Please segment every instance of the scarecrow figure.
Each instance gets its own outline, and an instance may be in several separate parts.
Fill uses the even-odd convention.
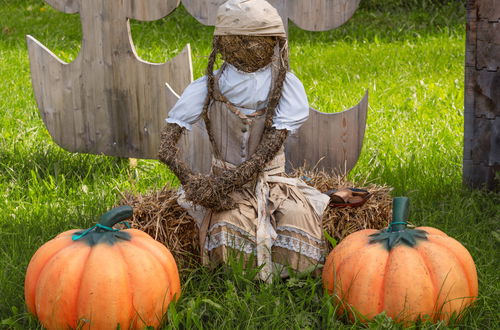
[[[218,10],[212,49],[206,75],[188,86],[166,120],[167,124],[162,132],[159,156],[177,176],[182,184],[179,201],[197,221],[200,229],[200,240],[205,262],[221,263],[226,261],[231,250],[240,251],[247,256],[255,254],[261,280],[270,281],[273,273],[286,277],[288,267],[300,273],[323,261],[324,243],[322,229],[322,214],[329,200],[328,196],[307,185],[299,179],[286,177],[284,173],[285,161],[283,145],[289,132],[296,130],[308,119],[309,107],[304,87],[295,75],[288,71],[287,39],[283,23],[276,9],[264,0],[228,0]],[[184,131],[198,120],[203,120],[212,146],[213,161],[211,175],[195,174],[179,157],[177,143]],[[219,53],[224,61],[220,69],[214,72],[214,65]]]

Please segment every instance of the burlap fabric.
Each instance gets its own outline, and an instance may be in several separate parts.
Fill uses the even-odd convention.
[[[273,36],[286,37],[286,33],[284,27],[282,19],[276,9],[265,0],[229,0],[219,7],[217,14],[214,35],[238,35],[261,36]]]

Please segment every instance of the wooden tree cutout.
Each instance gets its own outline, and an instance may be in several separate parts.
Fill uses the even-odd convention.
[[[129,18],[145,21],[157,20],[171,13],[180,3],[176,0],[44,0],[58,10],[68,13],[80,13],[83,36],[81,51],[76,59],[71,63],[67,64],[60,60],[51,52],[33,37],[27,36],[31,67],[32,81],[36,99],[44,121],[54,141],[68,151],[101,154],[124,157],[157,158],[160,131],[169,110],[176,103],[176,98],[169,98],[163,89],[166,81],[177,91],[181,92],[192,81],[191,58],[189,45],[176,57],[169,62],[161,64],[154,64],[143,61],[137,56],[130,35]]]
[[[171,13],[179,4],[180,0],[44,0],[51,6],[66,13],[80,13],[83,30],[82,48],[78,57],[71,64],[64,63],[33,37],[27,36],[35,96],[45,124],[56,143],[69,151],[139,158],[156,158],[159,142],[159,134],[169,111],[185,88],[192,80],[191,59],[189,46],[169,62],[161,64],[148,63],[140,59],[135,52],[130,34],[129,18],[146,21],[159,19]],[[367,94],[362,101],[354,107],[341,113],[327,114],[311,109],[310,118],[298,132],[290,137],[286,144],[286,152],[289,166],[316,165],[327,170],[349,171],[356,163],[361,150],[365,130],[367,110]],[[360,0],[268,0],[278,9],[285,23],[290,19],[303,29],[317,31],[335,28],[346,22],[356,10]],[[196,171],[208,172],[210,164],[210,148],[201,122],[181,142],[184,157]],[[182,0],[189,12],[204,24],[214,24],[217,7],[226,0]]]

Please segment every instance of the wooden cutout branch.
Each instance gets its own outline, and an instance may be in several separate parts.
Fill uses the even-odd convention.
[[[62,61],[33,37],[27,36],[33,86],[36,99],[44,121],[54,141],[68,151],[101,154],[124,157],[149,158],[156,158],[159,145],[159,135],[169,110],[176,103],[176,98],[169,97],[164,91],[164,81],[169,82],[174,90],[180,93],[192,80],[191,58],[189,45],[176,57],[168,62],[160,64],[149,63],[142,60],[137,56],[131,39],[129,18],[145,21],[157,20],[171,13],[179,4],[179,0],[125,0],[121,1],[99,0],[44,0],[56,9],[69,14],[80,12],[83,36],[82,45],[79,55],[73,62],[68,64]]]

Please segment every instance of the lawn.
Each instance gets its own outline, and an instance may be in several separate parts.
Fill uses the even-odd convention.
[[[365,179],[394,187],[393,196],[404,195],[411,197],[411,221],[416,224],[437,227],[458,240],[470,251],[477,265],[479,280],[479,299],[473,308],[468,309],[457,326],[476,329],[494,329],[500,324],[499,288],[500,198],[498,193],[468,190],[462,186],[465,25],[465,8],[458,0],[442,6],[418,5],[414,8],[364,6],[341,28],[326,32],[306,32],[290,26],[291,69],[303,82],[312,106],[326,112],[340,111],[357,103],[367,88],[370,94],[368,121],[362,156],[350,176],[352,180]],[[125,191],[144,192],[179,183],[168,169],[156,161],[140,160],[136,168],[129,168],[128,160],[110,157],[68,153],[53,143],[39,115],[31,86],[25,34],[33,35],[63,60],[70,61],[78,55],[81,39],[79,16],[57,12],[40,0],[0,1],[0,211],[0,327],[25,329],[40,327],[27,313],[24,304],[23,281],[28,262],[38,247],[64,230],[90,227],[99,215],[113,206]],[[335,306],[323,294],[320,280],[313,278],[293,278],[289,281],[265,285],[250,281],[251,275],[235,267],[211,272],[202,267],[182,272],[183,298],[169,310],[170,323],[165,326],[177,328],[353,328],[344,318],[335,316]],[[150,23],[132,22],[132,34],[139,56],[148,61],[163,62],[180,51],[186,43],[192,43],[194,78],[204,75],[213,28],[199,25],[182,7],[166,18]],[[382,315],[368,327],[398,328],[393,322]],[[422,328],[445,328],[444,324],[423,324]]]

